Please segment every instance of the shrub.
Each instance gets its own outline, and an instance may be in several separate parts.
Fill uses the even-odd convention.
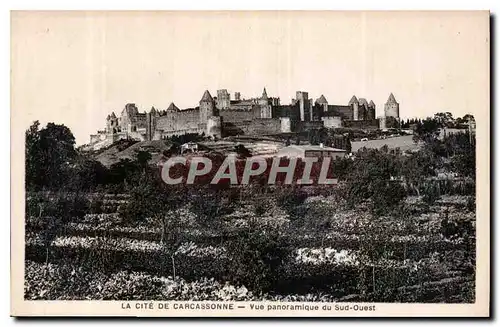
[[[476,210],[476,199],[474,195],[473,197],[469,197],[467,200],[466,205],[467,210],[471,212],[475,212]]]
[[[39,217],[42,213],[42,206],[43,208],[44,199],[41,193],[26,193],[25,209],[25,213],[26,217]]]
[[[307,198],[307,194],[298,188],[289,188],[283,187],[276,196],[277,196],[277,201],[278,205],[284,209],[288,213],[292,215],[294,214],[298,206],[303,204]]]
[[[100,214],[104,212],[103,209],[103,202],[101,199],[95,198],[90,201],[89,208],[89,213],[94,214]]]
[[[275,288],[275,285],[281,280],[284,265],[290,260],[292,252],[292,247],[288,239],[285,238],[274,231],[259,231],[250,228],[237,233],[236,237],[226,242],[225,246],[231,259],[227,270],[230,274],[226,277],[229,281],[239,285],[244,285],[256,293],[263,293]]]
[[[436,186],[431,183],[426,185],[422,193],[423,193],[422,199],[426,204],[431,205],[435,203],[439,199],[441,195],[439,190]]]
[[[265,203],[259,202],[257,203],[256,203],[254,208],[254,212],[257,217],[261,217],[262,216],[266,213],[267,209],[267,207]]]
[[[441,221],[441,231],[440,229],[442,235],[448,238],[467,237],[475,235],[475,231],[471,221],[462,219],[454,219],[448,215],[450,213],[446,211]]]
[[[376,215],[382,215],[388,213],[398,206],[405,197],[406,193],[402,185],[396,182],[378,181],[376,180],[372,182],[373,195],[372,193],[372,212]]]
[[[75,218],[83,218],[90,208],[90,201],[84,196],[77,193],[73,193],[47,194],[38,193],[27,195],[26,202],[26,216],[49,216],[59,218],[64,222],[67,222]]]

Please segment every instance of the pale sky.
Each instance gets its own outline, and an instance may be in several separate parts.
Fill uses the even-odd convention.
[[[297,90],[308,91],[311,98],[316,99],[323,93],[330,104],[346,104],[353,95],[373,100],[377,107],[377,117],[383,113],[383,105],[392,91],[399,103],[402,118],[427,116],[442,111],[450,111],[456,116],[473,113],[480,107],[489,106],[489,12],[310,12],[12,12],[12,118],[27,128],[32,121],[63,123],[71,129],[79,144],[88,143],[90,134],[105,127],[105,117],[113,111],[118,115],[127,102],[135,103],[142,112],[154,106],[163,110],[173,101],[179,108],[196,107],[206,88],[214,97],[217,89],[226,88],[233,95],[237,90],[246,98],[259,96],[265,86],[269,96],[281,97],[281,104],[289,104]]]

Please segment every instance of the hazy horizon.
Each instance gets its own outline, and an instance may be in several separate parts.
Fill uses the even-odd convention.
[[[11,92],[12,115],[22,109],[26,129],[35,120],[64,124],[72,130],[78,144],[88,143],[90,134],[104,128],[106,116],[114,111],[118,116],[126,103],[135,103],[141,112],[156,108],[165,110],[172,101],[181,109],[195,107],[206,89],[215,97],[217,89],[227,89],[233,99],[235,92],[240,92],[243,99],[260,96],[265,86],[269,96],[280,97],[282,104],[289,104],[298,90],[307,91],[314,101],[323,93],[330,104],[346,105],[353,95],[375,101],[377,117],[382,115],[384,104],[392,91],[400,106],[400,114],[403,119],[429,116],[437,112],[449,111],[456,117],[475,112],[475,106],[489,106],[489,88],[482,89],[477,86],[489,85],[489,12],[271,12],[11,12]]]

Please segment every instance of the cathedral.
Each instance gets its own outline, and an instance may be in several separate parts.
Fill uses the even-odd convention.
[[[153,107],[147,112],[140,112],[136,105],[132,103],[126,104],[118,117],[113,111],[106,119],[106,128],[91,136],[90,145],[100,143],[111,143],[121,139],[132,139],[140,141],[153,140],[159,140],[169,136],[193,133],[203,134],[210,137],[219,138],[232,135],[273,135],[285,133],[300,133],[311,129],[344,127],[349,128],[372,129],[391,127],[399,118],[399,104],[392,93],[385,104],[383,116],[376,118],[376,107],[374,102],[366,99],[353,96],[346,105],[329,104],[324,95],[313,101],[305,91],[297,91],[295,97],[290,104],[282,105],[279,97],[269,97],[265,87],[260,96],[247,99],[242,98],[240,92],[235,92],[233,98],[226,89],[218,90],[214,98],[207,89],[203,94],[197,106],[192,108],[180,109],[172,102],[164,111]]]

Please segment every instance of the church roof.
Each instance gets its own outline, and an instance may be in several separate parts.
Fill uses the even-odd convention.
[[[387,103],[397,103],[397,102],[393,94],[394,93],[390,93],[390,95],[387,101]]]
[[[370,108],[371,107],[375,107],[375,104],[372,99],[369,103]]]
[[[358,103],[358,100],[355,95],[353,95],[348,104],[348,105],[352,105],[354,103]]]
[[[179,109],[172,101],[167,109],[167,111],[179,111]]]
[[[326,99],[323,94],[316,100],[316,103],[321,104],[328,104],[327,100]]]
[[[359,100],[359,104],[363,105],[368,106],[368,102],[367,102],[366,98],[360,98]]]
[[[213,99],[208,90],[206,90],[203,95],[201,101],[213,101]]]

